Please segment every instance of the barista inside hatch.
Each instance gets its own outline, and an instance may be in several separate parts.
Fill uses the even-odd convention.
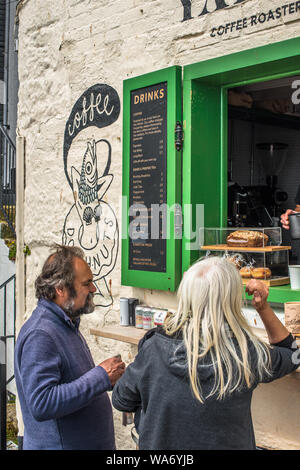
[[[290,209],[287,209],[286,212],[281,215],[281,223],[284,229],[289,230],[290,227],[289,222],[289,215],[298,212],[300,212],[300,184],[299,184],[297,192],[295,199],[295,208],[294,210]],[[299,240],[294,242],[294,246],[297,256],[297,262],[300,263],[300,244]]]

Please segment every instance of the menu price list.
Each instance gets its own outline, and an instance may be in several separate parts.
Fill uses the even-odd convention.
[[[130,230],[129,253],[129,269],[159,272],[166,272],[166,242],[165,233],[166,215],[161,205],[167,203],[167,82],[158,84],[132,91],[131,96],[130,121],[130,191],[129,202],[132,212],[129,218]]]

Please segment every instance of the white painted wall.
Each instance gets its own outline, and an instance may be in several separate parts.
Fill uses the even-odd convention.
[[[211,37],[211,28],[279,7],[284,3],[280,0],[248,0],[235,7],[232,0],[228,8],[199,17],[205,1],[196,0],[192,2],[193,19],[183,22],[183,8],[180,0],[58,0],[54,3],[50,0],[28,0],[19,5],[19,92],[18,125],[19,132],[26,140],[25,162],[26,176],[24,207],[24,243],[30,247],[31,255],[26,258],[26,311],[20,322],[30,315],[35,306],[34,282],[48,253],[51,243],[61,242],[63,225],[67,214],[74,202],[74,198],[66,179],[63,166],[63,149],[65,125],[75,102],[87,88],[98,83],[108,84],[116,90],[121,100],[121,114],[115,123],[103,129],[90,128],[77,139],[72,161],[78,165],[87,138],[108,139],[112,147],[112,159],[111,170],[114,178],[104,200],[114,209],[120,225],[120,201],[122,182],[122,88],[125,79],[174,65],[185,65],[299,36],[299,12],[222,36]],[[119,296],[136,297],[152,306],[176,308],[176,295],[169,293],[120,286],[120,249],[114,270],[107,277],[107,282],[111,282],[113,304],[108,307],[99,307],[94,313],[83,318],[81,327],[92,351],[96,363],[120,351],[128,364],[136,354],[136,348],[126,344],[90,336],[89,329],[119,322]],[[264,442],[295,448],[300,448],[299,432],[292,440],[276,432],[281,423],[282,410],[273,409],[261,425],[259,410],[269,408],[262,395],[256,416],[264,435]],[[128,429],[121,426],[121,413],[115,412],[117,443],[119,449],[134,448]],[[282,385],[280,393],[292,392],[285,400],[285,420],[295,413],[294,403],[300,402],[299,388]],[[276,395],[278,387],[274,383],[271,394]],[[212,10],[214,2],[208,2]]]

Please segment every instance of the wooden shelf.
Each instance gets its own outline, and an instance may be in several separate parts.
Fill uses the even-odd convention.
[[[139,342],[143,337],[148,330],[143,329],[139,329],[135,327],[129,326],[128,327],[117,325],[112,325],[114,326],[104,327],[100,329],[90,329],[90,333],[91,335],[103,337],[133,344],[137,346]],[[253,330],[258,337],[268,343],[268,339],[267,334],[264,330],[257,328],[253,328]],[[297,343],[300,348],[300,338],[297,338]],[[300,373],[300,367],[294,372]]]
[[[278,277],[272,277],[268,279],[258,279],[261,281],[269,287],[272,286],[279,286],[286,285],[290,284],[290,278],[288,277],[282,277],[276,276]],[[252,277],[250,278],[242,278],[242,281],[243,285],[247,285],[250,280],[254,279],[256,279]]]
[[[291,246],[276,246],[254,247],[232,247],[225,244],[218,244],[216,245],[211,245],[201,246],[199,250],[223,251],[245,252],[273,252],[289,250],[291,249]]]
[[[96,336],[104,337],[136,345],[138,345],[139,341],[145,334],[148,331],[144,329],[135,328],[137,327],[128,326],[112,325],[114,326],[109,326],[98,329],[90,329],[90,334]]]

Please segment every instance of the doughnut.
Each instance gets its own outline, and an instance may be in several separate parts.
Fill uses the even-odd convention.
[[[271,271],[270,269],[266,267],[266,268],[261,267],[259,268],[253,268],[252,271],[252,277],[256,279],[266,279],[271,277]]]

